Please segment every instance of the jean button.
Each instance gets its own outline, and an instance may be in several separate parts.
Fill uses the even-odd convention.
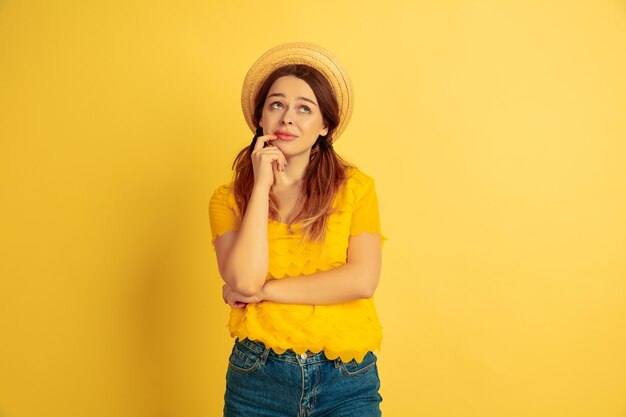
[[[306,352],[301,354],[300,355],[301,359],[305,359],[307,358],[307,354]]]

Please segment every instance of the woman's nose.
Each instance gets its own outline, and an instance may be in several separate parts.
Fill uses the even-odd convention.
[[[292,121],[292,119],[290,114],[290,110],[289,109],[284,112],[282,117],[281,120],[281,124],[285,125],[294,123]]]

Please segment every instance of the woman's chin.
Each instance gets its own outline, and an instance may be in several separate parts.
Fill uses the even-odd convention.
[[[292,158],[297,158],[306,156],[310,154],[311,148],[304,149],[293,147],[288,143],[286,144],[275,144],[279,149],[285,157],[288,160]]]

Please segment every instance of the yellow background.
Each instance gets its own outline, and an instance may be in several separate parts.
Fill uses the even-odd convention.
[[[229,179],[232,159],[252,138],[240,111],[240,88],[247,69],[262,52],[284,41],[311,41],[328,48],[340,58],[352,76],[357,100],[352,122],[335,149],[376,179],[383,229],[390,239],[385,245],[383,275],[375,298],[385,337],[378,361],[385,416],[473,417],[624,417],[626,413],[626,9],[625,1],[405,1],[365,3],[361,1],[255,2],[80,1],[40,2],[5,0],[0,1],[0,232],[2,239],[0,270],[0,417],[193,417],[221,415],[227,360],[232,344],[226,326],[228,315],[210,242],[207,204],[213,189]]]

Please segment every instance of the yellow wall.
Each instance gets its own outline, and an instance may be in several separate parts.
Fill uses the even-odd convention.
[[[390,239],[385,245],[383,274],[376,298],[385,337],[379,359],[383,413],[388,416],[470,417],[616,417],[626,415],[626,3],[622,1],[512,1],[460,0],[376,2],[319,0],[306,2],[110,1],[36,2],[0,1],[0,235],[0,417],[220,417],[228,356],[232,345],[226,326],[229,311],[221,299],[221,283],[211,247],[207,208],[212,189],[229,179],[232,158],[252,138],[240,111],[239,94],[245,71],[262,52],[279,43],[298,40],[316,42],[338,55],[352,75],[357,99],[353,121],[335,148],[377,180],[383,229]]]

